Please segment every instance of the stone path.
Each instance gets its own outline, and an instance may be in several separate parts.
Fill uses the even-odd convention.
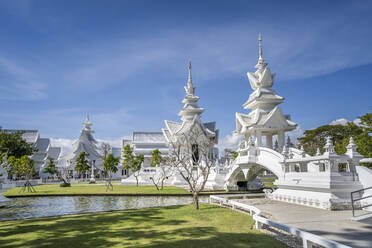
[[[288,203],[266,199],[254,198],[256,199],[241,199],[237,201],[259,208],[264,216],[281,223],[296,227],[303,230],[316,234],[349,246],[359,248],[372,248],[372,217],[370,217],[360,221],[351,221],[352,213],[350,210],[342,211],[331,211],[314,208]],[[357,215],[361,215],[368,212],[358,210]]]

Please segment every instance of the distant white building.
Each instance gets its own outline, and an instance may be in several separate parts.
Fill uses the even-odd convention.
[[[58,160],[61,153],[61,147],[51,147],[51,143],[49,138],[41,138],[39,130],[29,130],[7,129],[3,129],[2,132],[15,133],[20,132],[23,139],[28,143],[33,145],[38,150],[31,157],[34,161],[35,172],[38,172],[41,178],[48,176],[41,171],[43,171],[48,162],[48,158],[52,158],[54,160]]]
[[[58,160],[58,166],[62,171],[67,172],[67,176],[71,178],[89,178],[91,175],[91,171],[87,171],[84,175],[81,175],[75,170],[76,160],[81,153],[84,152],[88,154],[86,158],[89,162],[90,166],[94,166],[94,174],[96,178],[101,178],[104,176],[103,169],[103,152],[98,145],[98,143],[93,136],[94,132],[92,128],[91,129],[92,124],[89,120],[88,114],[83,125],[79,138],[74,142],[72,152],[65,155]],[[121,149],[119,148],[111,147],[111,151],[115,157],[121,157]],[[122,177],[121,173],[122,169],[121,163],[120,162],[118,172],[112,176],[115,178],[120,178]]]
[[[135,131],[132,135],[132,140],[123,140],[123,147],[128,144],[131,146],[135,155],[144,155],[145,161],[144,159],[143,167],[150,167],[152,155],[152,153],[156,148],[161,152],[162,156],[167,156],[169,150],[167,146],[162,132],[153,132],[139,131]]]

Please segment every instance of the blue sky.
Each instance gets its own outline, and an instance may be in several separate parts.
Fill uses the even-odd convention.
[[[128,135],[135,130],[160,130],[164,125],[164,119],[177,121],[187,79],[187,63],[190,58],[193,64],[193,77],[200,105],[207,109],[202,117],[204,121],[216,121],[221,133],[221,141],[235,129],[235,112],[244,112],[241,106],[252,92],[246,75],[246,71],[253,71],[257,60],[257,34],[262,32],[264,57],[272,71],[277,73],[274,89],[287,99],[282,107],[303,130],[323,125],[340,118],[351,120],[372,110],[372,30],[372,1],[365,0],[343,1],[190,1],[46,1],[0,0],[0,125],[5,128],[39,129],[44,137],[72,139],[77,137],[86,113],[90,113],[97,139],[116,139]]]

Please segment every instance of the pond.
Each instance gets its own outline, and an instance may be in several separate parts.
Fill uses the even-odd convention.
[[[24,219],[27,218],[73,214],[105,211],[155,207],[158,207],[176,205],[184,205],[193,203],[192,197],[148,196],[67,196],[62,196],[60,197],[36,197],[14,198],[3,204],[5,206],[0,209],[0,220]],[[208,202],[209,196],[203,196],[199,198],[201,203]]]

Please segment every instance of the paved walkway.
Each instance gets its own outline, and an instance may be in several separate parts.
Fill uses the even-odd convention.
[[[316,234],[352,247],[361,248],[372,248],[372,216],[361,221],[352,221],[351,219],[352,215],[351,210],[343,211],[330,211],[283,202],[266,199],[256,199],[241,199],[237,201],[259,208],[264,216],[281,223],[296,227],[303,230]],[[365,214],[365,211],[358,211],[357,215]]]

